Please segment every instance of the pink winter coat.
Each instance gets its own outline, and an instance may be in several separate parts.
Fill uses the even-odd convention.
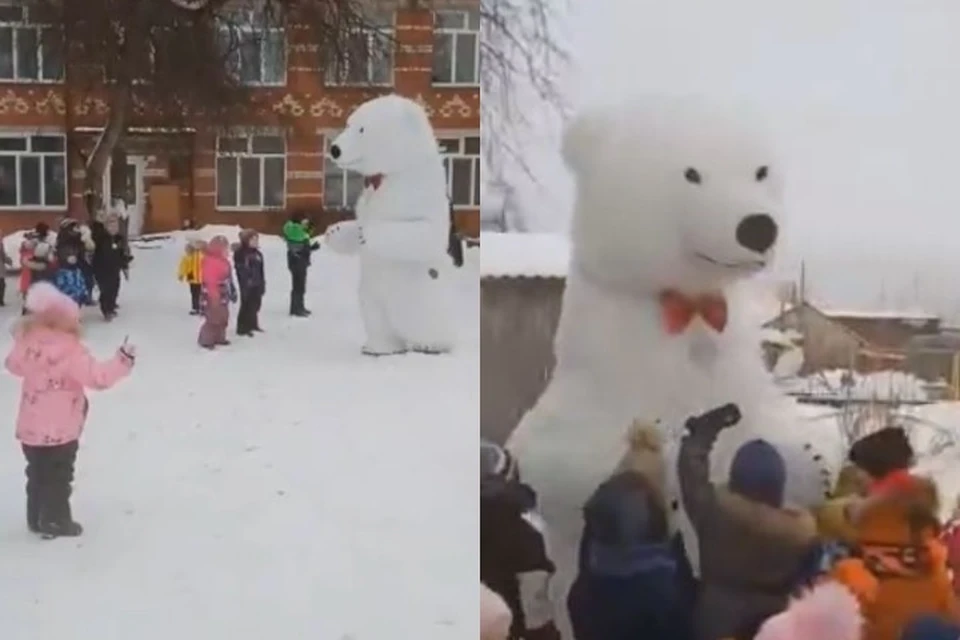
[[[231,275],[231,269],[229,260],[222,254],[217,252],[208,250],[201,263],[201,280],[203,288],[207,296],[213,301],[218,301],[223,293],[222,289],[225,284],[229,282]]]
[[[133,362],[120,352],[106,362],[97,362],[76,336],[43,328],[35,328],[27,333],[17,335],[12,350],[5,360],[5,366],[14,375],[23,378],[19,412],[16,427],[16,436],[23,444],[33,446],[52,446],[77,440],[82,432],[88,409],[88,401],[85,394],[85,388],[101,390],[111,387],[130,372]]]

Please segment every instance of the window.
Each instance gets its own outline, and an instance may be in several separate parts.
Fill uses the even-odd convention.
[[[364,176],[360,173],[349,171],[339,168],[329,155],[329,148],[337,133],[332,133],[325,136],[325,151],[323,197],[324,208],[334,210],[352,210],[358,197],[364,188]]]
[[[0,135],[0,208],[66,208],[66,138],[62,135]]]
[[[251,11],[232,13],[235,21],[220,28],[221,49],[227,54],[229,66],[240,84],[256,86],[281,86],[286,84],[286,42],[285,33],[282,27],[268,25],[264,20],[263,16]]]
[[[217,143],[216,175],[217,187],[217,209],[250,209],[283,208],[285,199],[286,159],[285,138],[281,135],[251,135],[235,137],[219,137]]]
[[[479,85],[480,56],[479,11],[439,11],[435,14],[434,37],[433,70],[432,76],[434,85]]]
[[[62,55],[62,43],[59,30],[53,27],[30,22],[27,10],[23,5],[0,5],[0,80],[26,82],[57,82],[62,80],[64,71]]]
[[[477,208],[480,204],[480,136],[469,136],[467,137],[442,137],[439,141],[445,169],[447,174],[448,193],[455,208]]]
[[[395,35],[392,16],[376,19],[371,27],[354,31],[347,35],[343,59],[326,66],[326,83],[330,85],[370,85],[389,86],[393,84]]]

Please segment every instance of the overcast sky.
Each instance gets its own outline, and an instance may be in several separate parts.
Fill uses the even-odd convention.
[[[960,312],[960,3],[953,0],[777,0],[572,0],[567,23],[577,67],[567,84],[572,103],[616,100],[618,96],[639,91],[688,92],[745,98],[766,115],[786,161],[789,220],[779,271],[790,274],[801,257],[807,261],[811,292],[832,306],[920,306],[952,314]],[[569,181],[555,151],[556,131],[544,130],[529,159],[551,198],[539,220],[542,227],[564,228],[569,210]],[[526,187],[527,204],[545,196]]]

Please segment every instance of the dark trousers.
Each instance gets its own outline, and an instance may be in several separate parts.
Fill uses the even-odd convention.
[[[291,280],[290,309],[290,313],[299,313],[305,311],[305,303],[304,299],[305,295],[307,275],[307,265],[294,264],[290,266]]]
[[[72,492],[72,484],[74,477],[74,468],[78,450],[78,440],[63,444],[51,446],[38,446],[22,445],[22,449],[27,462],[26,473],[27,515],[28,523],[34,530],[45,523],[64,524],[73,521],[69,499]]]
[[[4,276],[0,275],[0,306],[4,306],[5,304],[6,281]]]
[[[241,334],[249,333],[259,328],[258,314],[261,306],[263,294],[262,290],[258,289],[241,290],[239,308],[237,314],[237,332]]]
[[[202,289],[202,285],[199,283],[190,283],[189,285],[191,301],[191,307],[192,311],[199,313],[201,309],[200,309]]]
[[[86,262],[81,262],[80,264],[88,296],[88,300],[93,300],[93,292],[96,285],[96,278],[92,267]]]
[[[97,282],[100,292],[99,303],[101,311],[105,315],[111,315],[115,313],[117,309],[117,300],[119,293],[121,275],[119,271],[102,271],[97,274]]]

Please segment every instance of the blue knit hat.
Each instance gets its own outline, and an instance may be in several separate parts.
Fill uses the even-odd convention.
[[[764,440],[757,439],[748,442],[741,446],[735,456],[730,469],[728,486],[731,491],[747,499],[776,507],[782,506],[784,498],[786,479],[786,470],[783,458],[773,445]]]
[[[960,637],[960,627],[939,617],[927,615],[913,619],[904,629],[901,636],[901,640],[958,640]]]

